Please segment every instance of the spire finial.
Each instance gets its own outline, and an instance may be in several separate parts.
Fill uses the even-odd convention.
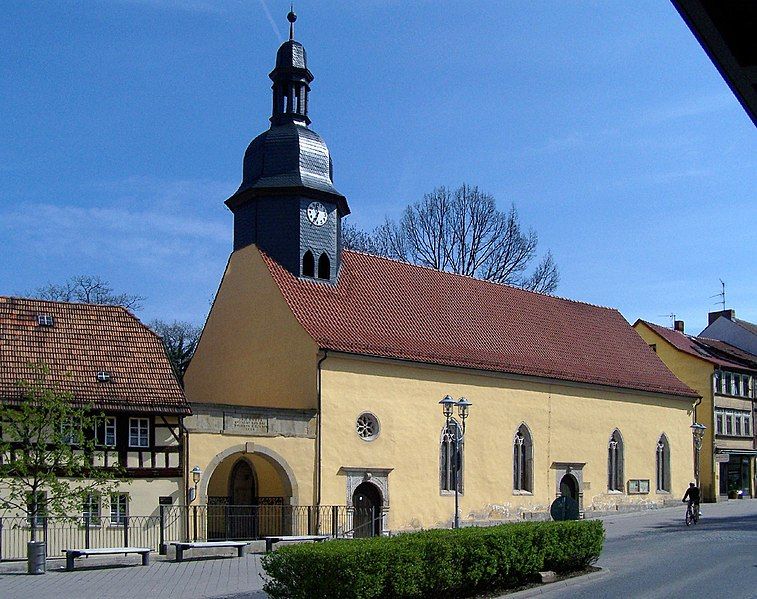
[[[297,19],[297,15],[294,13],[292,4],[290,4],[290,11],[287,16],[287,20],[289,21],[290,25],[290,35],[289,39],[292,40],[294,39],[294,24]]]

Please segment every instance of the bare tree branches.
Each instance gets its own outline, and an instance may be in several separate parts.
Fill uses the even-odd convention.
[[[150,323],[150,327],[161,337],[168,356],[177,377],[181,382],[198,343],[202,328],[187,322],[177,321],[170,323],[160,320],[155,320]]]
[[[405,208],[398,223],[388,219],[370,234],[347,224],[343,229],[343,242],[345,247],[402,260],[436,269],[514,285],[540,292],[553,292],[559,281],[559,272],[550,253],[546,254],[530,274],[526,271],[536,257],[538,236],[533,229],[523,230],[514,205],[506,212],[498,211],[494,197],[466,184],[453,191],[442,186]]]
[[[58,301],[78,302],[92,304],[118,305],[131,310],[141,309],[145,298],[137,295],[123,293],[119,294],[114,293],[110,284],[99,276],[77,275],[60,284],[51,283],[37,289],[33,296],[42,299]]]

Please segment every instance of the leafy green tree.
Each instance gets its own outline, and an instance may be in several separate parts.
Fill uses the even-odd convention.
[[[0,509],[17,511],[26,515],[30,525],[30,540],[36,540],[39,519],[45,516],[65,518],[82,511],[83,503],[87,497],[114,492],[121,481],[123,471],[120,467],[107,469],[97,465],[97,454],[102,452],[102,448],[97,446],[97,427],[101,424],[102,416],[75,402],[72,394],[48,383],[49,367],[37,364],[31,379],[18,382],[22,391],[20,400],[0,403],[0,423],[2,434],[0,441],[0,479],[4,488],[0,500]]]

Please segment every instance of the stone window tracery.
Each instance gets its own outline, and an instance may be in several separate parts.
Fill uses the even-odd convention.
[[[513,441],[513,490],[516,492],[533,492],[533,449],[531,436],[528,427],[523,423],[518,429]]]
[[[370,441],[374,439],[378,436],[380,428],[378,420],[374,415],[368,412],[364,412],[357,418],[356,425],[356,431],[359,437],[366,441]]]

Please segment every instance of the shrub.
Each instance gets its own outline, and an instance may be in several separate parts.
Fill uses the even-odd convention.
[[[471,596],[480,593],[515,587],[532,580],[539,571],[550,570],[565,573],[585,568],[599,557],[605,537],[602,522],[596,521],[505,524],[484,528],[473,527],[456,530],[433,530],[368,539],[336,540],[318,544],[304,544],[285,546],[263,557],[263,566],[269,577],[264,589],[273,599],[432,598],[436,599]]]

